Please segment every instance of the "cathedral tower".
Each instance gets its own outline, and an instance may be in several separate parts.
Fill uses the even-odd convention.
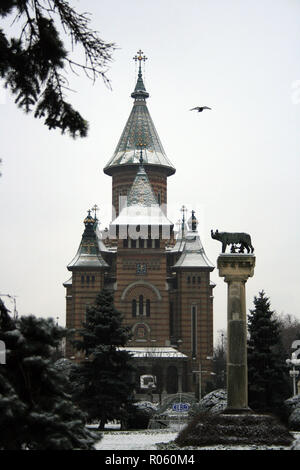
[[[211,363],[207,357],[213,354],[213,284],[210,280],[210,274],[214,268],[207,257],[197,230],[197,220],[193,211],[186,230],[185,212],[183,212],[182,228],[175,234],[173,223],[167,218],[167,178],[176,171],[166,155],[148,110],[146,100],[149,96],[143,81],[141,64],[146,58],[141,50],[134,59],[139,63],[137,83],[131,95],[134,100],[133,108],[114,153],[104,169],[104,173],[112,177],[112,203],[116,210],[108,230],[100,231],[97,219],[89,214],[85,222],[85,229],[77,255],[67,268],[72,272],[72,278],[64,284],[67,290],[67,326],[78,328],[85,314],[85,309],[102,287],[113,291],[115,307],[124,314],[124,323],[132,328],[132,338],[126,347],[132,354],[137,365],[136,392],[140,395],[140,376],[151,373],[157,377],[156,393],[165,394],[180,392],[194,393],[198,388],[197,375],[192,372],[199,368],[210,371]],[[69,346],[66,353],[70,358],[73,352]],[[202,376],[202,384],[210,377]]]
[[[117,216],[119,213],[119,202],[121,196],[126,196],[134,180],[139,162],[140,150],[143,150],[143,162],[156,197],[159,204],[167,204],[167,177],[175,173],[175,169],[167,157],[149,112],[146,101],[149,95],[145,88],[142,76],[141,63],[147,59],[140,50],[134,58],[139,64],[138,77],[134,92],[130,95],[134,100],[133,107],[117,146],[112,157],[104,168],[104,173],[112,176],[112,201]]]

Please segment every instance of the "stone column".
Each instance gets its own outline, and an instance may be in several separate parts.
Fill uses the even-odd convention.
[[[227,407],[224,413],[236,413],[251,412],[248,406],[247,348],[247,327],[246,310],[245,285],[248,278],[254,276],[255,256],[250,254],[233,254],[223,254],[219,255],[217,262],[220,277],[223,277],[228,286],[227,321]]]

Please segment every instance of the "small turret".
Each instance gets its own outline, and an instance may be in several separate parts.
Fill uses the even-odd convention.
[[[91,216],[91,211],[89,210],[87,215],[84,220],[85,227],[80,245],[76,255],[69,265],[66,267],[71,271],[75,268],[91,267],[96,268],[104,268],[109,266],[103,259],[99,249],[97,234],[96,233],[97,219]]]

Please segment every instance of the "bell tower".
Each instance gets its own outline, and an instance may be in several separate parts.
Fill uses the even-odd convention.
[[[115,307],[123,314],[124,325],[131,327],[132,337],[125,347],[132,354],[137,367],[136,380],[136,393],[140,397],[144,394],[140,386],[140,377],[146,374],[154,375],[157,379],[156,393],[161,395],[182,392],[194,393],[199,387],[194,372],[197,367],[206,373],[210,371],[210,365],[207,358],[213,354],[213,284],[210,280],[210,275],[214,268],[205,253],[197,228],[197,222],[194,211],[186,227],[186,208],[182,206],[182,219],[176,235],[173,224],[167,217],[167,179],[176,171],[165,152],[147,107],[148,92],[145,87],[141,65],[148,59],[140,49],[134,59],[138,66],[138,74],[136,84],[131,96],[134,100],[132,109],[112,157],[105,166],[104,173],[112,177],[112,201],[115,211],[108,229],[101,230],[97,217],[97,205],[92,209],[95,213],[94,217],[89,213],[84,222],[85,228],[80,246],[75,257],[67,267],[73,277],[63,284],[67,290],[67,327],[79,329],[85,314],[87,305],[91,303],[101,289],[107,289],[113,293]],[[70,357],[75,353],[68,347],[66,356]],[[203,388],[209,376],[203,375]]]
[[[148,109],[146,101],[149,96],[144,84],[141,64],[147,60],[146,57],[140,49],[134,59],[138,64],[138,76],[135,88],[131,96],[134,100],[133,107],[113,155],[103,170],[105,174],[112,176],[112,203],[115,209],[115,216],[119,215],[121,197],[126,197],[134,181],[139,163],[141,149],[143,152],[143,163],[149,179],[154,191],[157,201],[161,205],[167,205],[167,177],[175,173],[175,169],[167,157],[153,122]]]

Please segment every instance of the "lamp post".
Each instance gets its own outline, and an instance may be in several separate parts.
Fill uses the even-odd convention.
[[[297,378],[299,374],[299,370],[296,370],[295,365],[300,366],[300,359],[296,359],[300,353],[300,347],[299,349],[300,344],[300,340],[294,340],[291,346],[292,349],[296,349],[297,350],[293,352],[291,356],[291,359],[286,359],[286,363],[292,367],[289,373],[293,380],[293,393],[294,397],[297,393],[296,388],[296,378]]]
[[[288,359],[287,358],[286,363],[292,367],[290,371],[289,370],[289,374],[293,380],[293,396],[297,395],[296,386],[296,379],[299,375],[299,370],[296,370],[295,365],[299,365],[299,361],[300,362],[298,359],[294,359],[292,354],[292,359]]]
[[[206,370],[202,370],[201,361],[199,360],[198,370],[193,370],[192,373],[194,373],[198,374],[198,391],[199,401],[201,400],[202,394],[202,374],[207,373],[211,375],[217,375],[213,372],[211,372]],[[214,360],[212,356],[207,356],[206,359],[210,360]]]
[[[289,371],[290,376],[293,378],[293,394],[294,396],[297,395],[296,386],[296,377],[298,377],[299,373],[299,371],[295,369],[295,366],[293,366],[293,369]]]

